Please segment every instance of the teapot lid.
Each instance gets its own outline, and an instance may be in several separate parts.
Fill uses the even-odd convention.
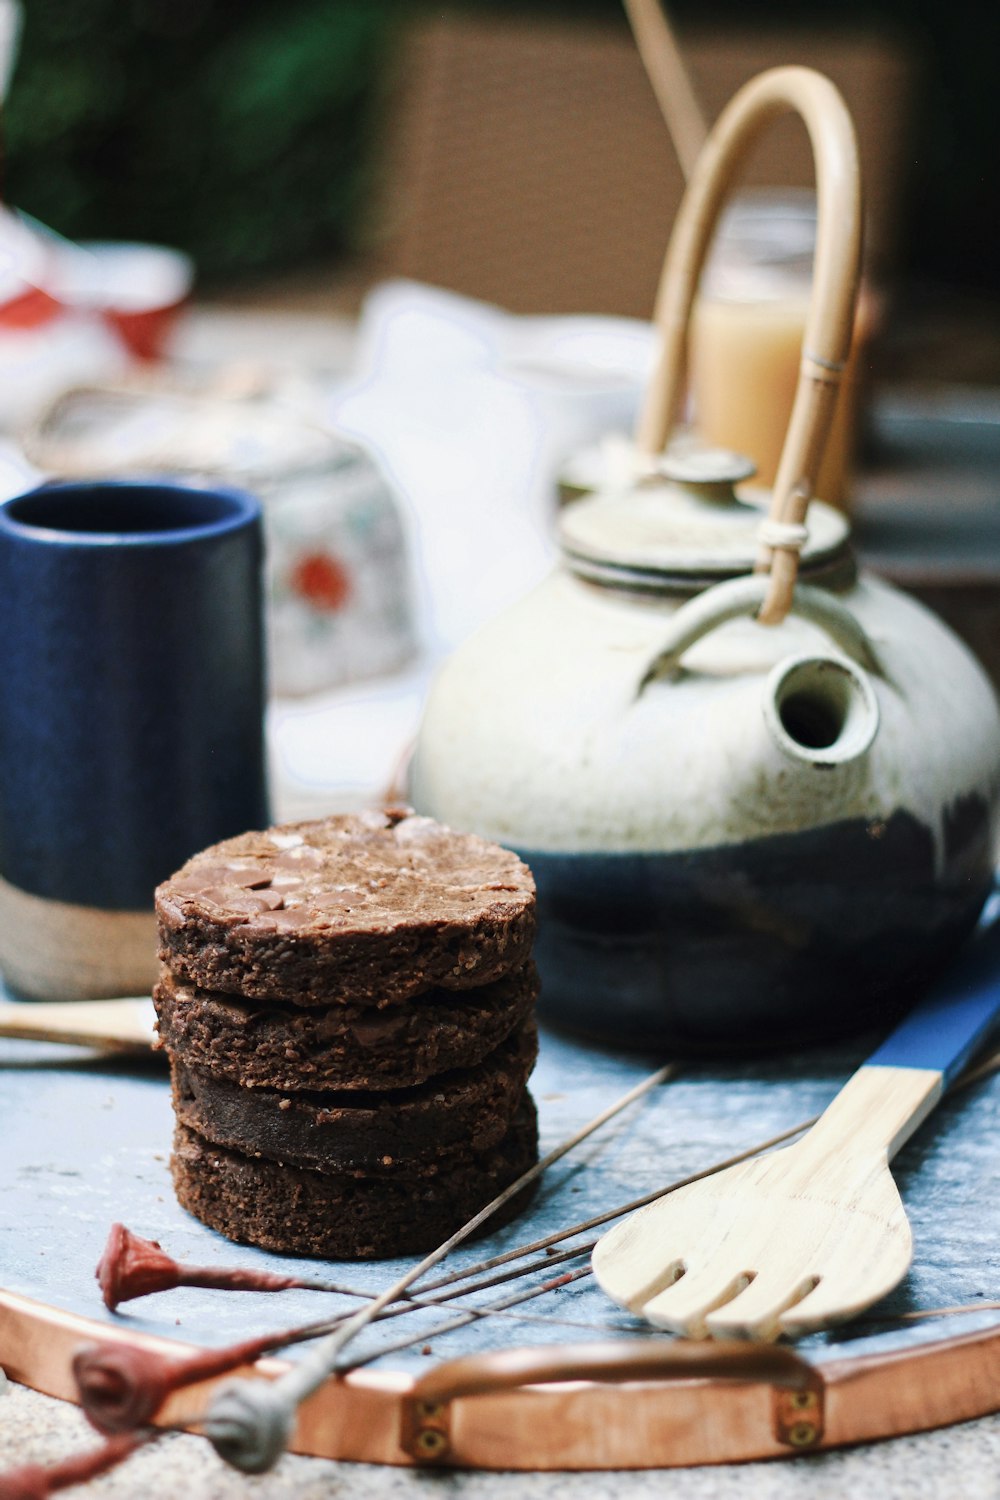
[[[767,515],[769,492],[744,485],[755,472],[752,462],[738,454],[704,447],[690,439],[676,440],[663,454],[641,455],[627,439],[607,439],[600,449],[581,454],[563,471],[563,497],[581,496],[562,507],[559,525],[560,542],[567,563],[574,572],[593,581],[633,588],[688,588],[751,572],[760,548],[760,528]],[[851,562],[848,519],[833,507],[813,499],[808,511],[808,537],[801,550],[800,572],[813,575]],[[743,484],[739,495],[733,486]]]

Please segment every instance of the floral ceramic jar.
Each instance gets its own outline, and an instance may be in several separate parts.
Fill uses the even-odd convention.
[[[279,695],[303,695],[392,672],[410,661],[416,648],[409,563],[397,500],[373,458],[363,449],[265,392],[241,398],[184,389],[169,389],[149,380],[131,386],[80,388],[63,394],[35,425],[25,441],[30,458],[45,471],[63,478],[156,475],[186,476],[201,482],[230,482],[255,494],[263,503],[266,535],[271,690]]]

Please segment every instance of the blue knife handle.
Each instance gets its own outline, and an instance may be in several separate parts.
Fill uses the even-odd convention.
[[[992,909],[997,899],[993,897],[988,914],[992,918],[963,949],[937,985],[900,1024],[868,1059],[866,1065],[940,1070],[946,1086],[952,1082],[1000,1019],[1000,923]]]

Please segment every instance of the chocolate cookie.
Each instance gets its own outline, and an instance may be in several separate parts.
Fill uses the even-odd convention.
[[[173,1102],[177,1120],[210,1142],[253,1156],[336,1174],[409,1176],[444,1172],[497,1144],[506,1134],[523,1097],[527,1080],[537,1054],[537,1031],[532,1023],[501,1045],[478,1068],[445,1074],[419,1087],[380,1093],[294,1093],[260,1088],[249,1090],[173,1059]]]
[[[533,1103],[526,1093],[510,1131],[498,1145],[453,1166],[447,1173],[392,1177],[355,1177],[282,1166],[262,1158],[252,1158],[212,1145],[179,1122],[176,1127],[171,1165],[177,1198],[188,1211],[229,1238],[277,1252],[316,1256],[328,1259],[367,1259],[424,1253],[445,1239],[534,1164],[537,1154],[537,1128]],[[527,1197],[521,1193],[486,1223],[484,1233],[510,1220],[524,1205]]]
[[[337,816],[238,836],[195,855],[156,892],[161,957],[174,974],[202,988],[307,1006],[340,1003],[388,1006],[436,986],[459,991],[493,981],[527,960],[535,930],[535,887],[529,871],[515,855],[472,835],[458,834],[429,819],[402,811]]]
[[[490,984],[462,992],[430,990],[411,1001],[381,1010],[367,1006],[345,1005],[303,1008],[280,1002],[246,1002],[235,996],[206,991],[178,982],[165,969],[154,991],[160,1041],[173,1055],[192,1065],[247,1087],[270,1087],[288,1090],[333,1088],[378,1090],[405,1087],[452,1069],[476,1066],[531,1015],[538,991],[537,972],[530,961]]]

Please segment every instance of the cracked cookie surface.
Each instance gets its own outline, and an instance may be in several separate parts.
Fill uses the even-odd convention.
[[[399,810],[343,815],[240,835],[200,852],[156,890],[160,957],[174,975],[204,989],[307,1006],[343,1003],[385,1007],[434,988],[460,991],[489,983],[527,961],[535,931],[535,888],[530,872],[516,855],[475,836],[456,833],[427,818]]]

